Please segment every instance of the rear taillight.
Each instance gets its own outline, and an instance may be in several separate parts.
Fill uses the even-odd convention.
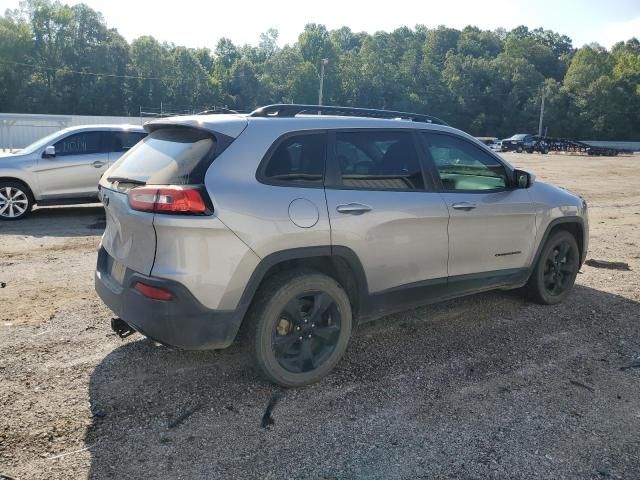
[[[159,213],[194,214],[203,214],[207,212],[207,207],[201,194],[196,187],[170,186],[165,187],[142,187],[134,188],[128,191],[128,197],[129,203],[132,209],[140,211]]]

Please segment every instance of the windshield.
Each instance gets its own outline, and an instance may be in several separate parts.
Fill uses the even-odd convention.
[[[516,134],[509,138],[508,140],[524,140],[527,135],[528,134]]]
[[[40,149],[53,144],[61,135],[69,131],[69,129],[66,129],[57,131],[38,140],[24,148],[19,153],[32,153]]]
[[[153,132],[129,151],[115,163],[108,173],[107,177],[117,177],[150,184],[186,184],[201,183],[203,179],[203,169],[208,166],[206,159],[212,158],[215,139],[210,133],[195,129],[182,127],[172,127],[157,130]]]

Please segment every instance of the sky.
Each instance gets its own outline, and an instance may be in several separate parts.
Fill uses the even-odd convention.
[[[472,24],[482,29],[513,28],[521,24],[533,28],[542,27],[570,36],[576,48],[594,41],[608,48],[619,41],[640,36],[640,0],[481,0],[385,0],[322,0],[313,2],[302,0],[276,0],[210,1],[182,0],[176,2],[164,0],[83,0],[92,8],[102,13],[109,27],[115,28],[129,41],[143,35],[151,35],[157,39],[188,47],[208,47],[213,49],[220,37],[227,37],[237,44],[257,44],[261,33],[272,27],[279,31],[279,45],[294,43],[306,23],[322,23],[330,29],[346,26],[357,32],[390,31],[398,27],[422,24],[432,28],[442,25],[460,29]],[[18,8],[19,0],[0,0],[0,13],[9,8]],[[62,0],[62,4],[82,3],[75,0]]]

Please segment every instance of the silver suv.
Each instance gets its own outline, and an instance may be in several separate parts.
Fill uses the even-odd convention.
[[[58,131],[35,142],[15,154],[0,155],[0,220],[20,220],[29,214],[34,204],[43,205],[75,204],[97,201],[98,183],[102,174],[131,147],[147,135],[142,127],[133,125],[92,125],[72,127]]]
[[[271,380],[285,387],[313,383],[332,370],[344,353],[354,324],[424,304],[496,288],[507,289],[523,287],[532,298],[544,304],[556,304],[568,296],[588,247],[587,205],[579,196],[557,187],[534,181],[533,175],[514,168],[477,140],[433,117],[402,112],[298,105],[271,105],[247,115],[226,114],[159,119],[144,125],[150,135],[110,168],[99,183],[108,221],[99,252],[95,281],[98,294],[117,316],[111,325],[122,337],[136,331],[161,343],[188,349],[222,349],[241,336],[249,343],[260,370]]]

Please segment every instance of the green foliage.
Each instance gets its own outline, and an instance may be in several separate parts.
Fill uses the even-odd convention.
[[[17,112],[113,115],[137,115],[141,109],[196,110],[218,105],[248,111],[262,104],[286,102],[317,103],[321,60],[326,58],[324,90],[324,103],[431,113],[475,135],[504,137],[517,132],[536,132],[543,84],[546,98],[545,123],[550,135],[586,138],[640,140],[640,43],[636,38],[616,44],[609,52],[596,44],[574,49],[568,36],[544,29],[482,30],[472,25],[460,30],[440,26],[432,30],[422,25],[399,28],[391,32],[353,32],[348,26],[329,31],[324,25],[308,24],[293,45],[278,46],[278,30],[270,29],[260,35],[258,46],[236,45],[229,39],[221,38],[213,51],[206,48],[193,49],[162,43],[146,35],[127,43],[115,29],[108,29],[101,14],[82,4],[69,7],[56,0],[24,0],[18,10],[8,10],[0,19],[0,110]]]
[[[31,31],[27,23],[18,18],[13,18],[10,14],[0,18],[0,62],[10,62],[23,63],[28,62],[32,51],[32,40]],[[0,111],[19,111],[20,107],[16,100],[27,82],[31,72],[15,67],[13,63],[0,63]]]

